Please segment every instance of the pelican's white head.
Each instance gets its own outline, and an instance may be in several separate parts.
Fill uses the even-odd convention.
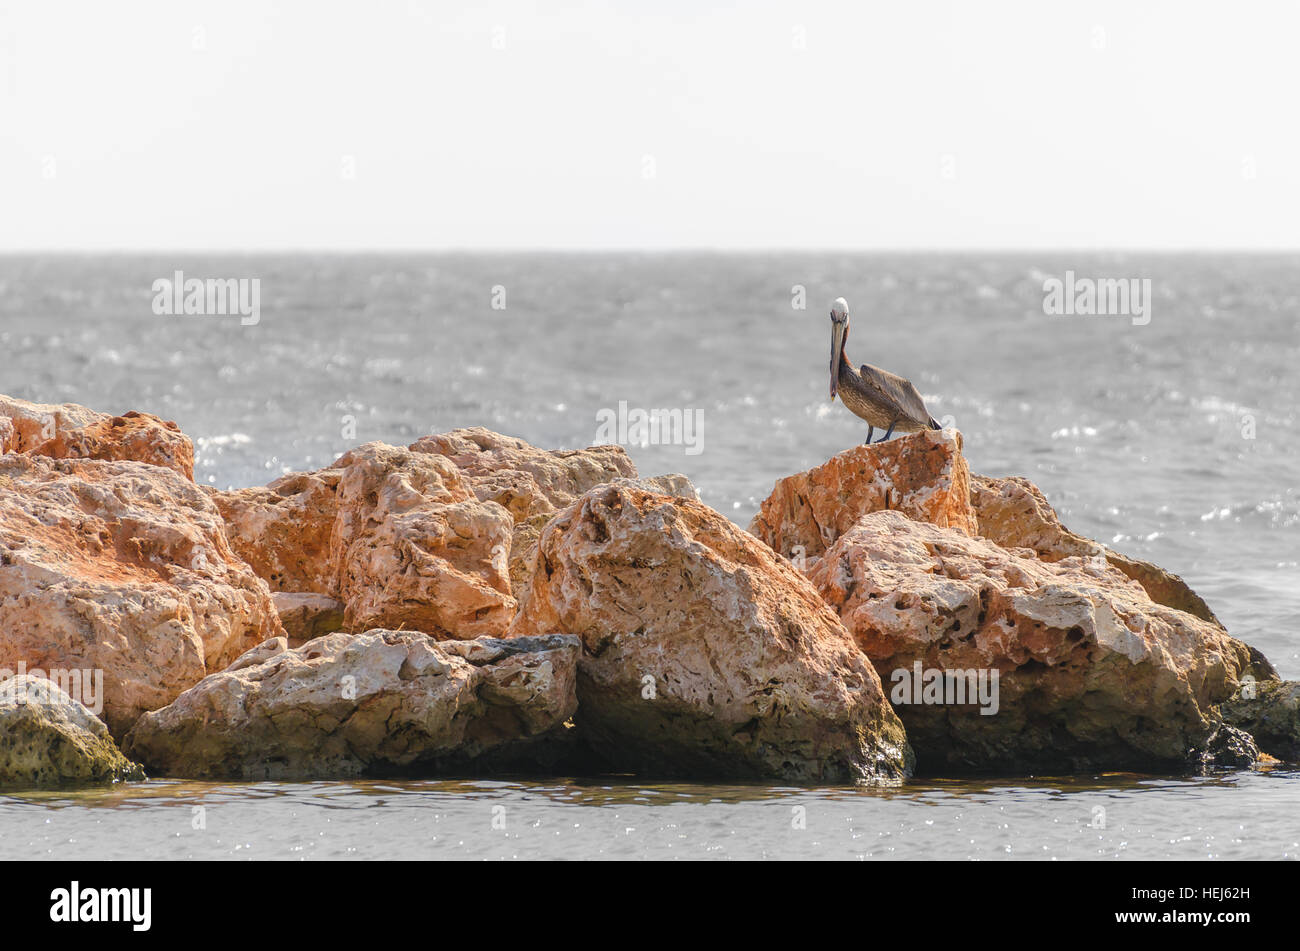
[[[848,306],[846,301],[843,297],[839,297],[832,303],[830,315],[833,321],[839,322],[847,320],[848,316]]]

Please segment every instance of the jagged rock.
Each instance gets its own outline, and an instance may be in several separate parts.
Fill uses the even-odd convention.
[[[976,520],[970,504],[969,470],[961,450],[960,434],[952,430],[928,430],[876,444],[859,446],[838,454],[818,467],[779,480],[748,528],[750,532],[779,553],[807,565],[866,514],[887,509],[969,535],[976,534]]]
[[[536,568],[510,634],[517,636],[564,630],[582,637],[577,725],[585,742],[616,768],[650,774],[702,777],[746,777],[823,782],[861,781],[905,776],[912,759],[902,727],[887,704],[870,663],[807,582],[766,547],[705,505],[645,491],[623,480],[591,490],[554,517],[540,537]]]
[[[145,711],[160,707],[261,640],[281,632],[266,584],[230,550],[220,513],[199,488],[171,469],[137,462],[113,462],[11,453],[0,457],[0,667],[104,671],[104,720],[118,737]]]
[[[8,421],[7,425],[0,423],[0,452],[27,452],[57,458],[83,458],[110,461],[138,461],[171,469],[193,481],[194,452],[191,440],[181,432],[176,423],[134,411],[117,416],[99,413],[77,404],[45,405],[0,396],[0,418]]]
[[[420,632],[375,630],[360,635],[330,634],[289,650],[283,637],[261,645],[178,697],[171,705],[140,718],[123,747],[162,775],[191,778],[318,779],[354,776],[433,773],[449,764],[461,765],[503,748],[523,749],[560,731],[576,708],[575,683],[579,641],[573,636],[440,642]]]
[[[607,445],[578,450],[552,451],[537,448],[524,441],[479,427],[454,430],[448,433],[426,436],[410,445],[412,451],[442,455],[456,464],[480,501],[492,501],[504,506],[515,522],[508,556],[512,590],[521,591],[528,585],[540,530],[561,509],[590,488],[621,478],[637,478],[636,468],[622,447]],[[684,476],[667,476],[663,485],[694,494],[694,490]]]
[[[81,704],[46,679],[20,674],[0,682],[0,786],[11,788],[48,787],[79,783],[90,783],[146,779],[142,767],[126,759],[115,745],[105,724]]]
[[[986,716],[974,705],[915,703],[896,705],[924,771],[951,768],[1018,771],[1179,767],[1190,753],[1204,752],[1214,730],[1212,707],[1232,694],[1240,677],[1252,669],[1252,651],[1214,624],[1152,601],[1142,587],[1101,559],[1069,556],[1053,563],[893,512],[871,513],[837,541],[810,571],[810,579],[874,662],[888,693],[915,681],[905,676],[919,662],[923,670],[999,672],[997,713]]]
[[[342,630],[344,622],[344,603],[323,595],[307,592],[272,592],[271,597],[290,646],[296,647],[307,641],[320,636]]]
[[[1300,682],[1290,681],[1261,682],[1247,684],[1232,698],[1221,705],[1220,714],[1225,722],[1249,733],[1264,752],[1285,761],[1293,763],[1300,762]]]
[[[341,456],[331,467],[316,472],[288,474],[265,487],[212,493],[224,517],[235,548],[277,592],[319,594],[345,604],[344,630],[357,631],[383,626],[420,630],[440,636],[469,638],[503,632],[515,608],[506,571],[513,521],[498,503],[479,500],[455,464],[441,456],[370,442]]]
[[[479,501],[454,464],[441,456],[372,443],[349,452],[334,465],[346,471],[338,489],[338,514],[329,543],[336,573],[333,589],[346,605],[345,627],[352,631],[388,626],[421,630],[441,637],[466,638],[503,633],[516,607],[506,569],[514,520],[496,501]]]
[[[512,592],[528,585],[538,534],[556,511],[593,486],[637,474],[623,449],[613,446],[555,452],[538,449],[520,440],[475,427],[422,438],[405,450],[373,442],[344,455],[328,469],[284,476],[266,487],[211,493],[225,518],[234,549],[278,592],[314,592],[346,603],[345,629],[354,631],[376,626],[416,629],[453,637],[474,637],[503,631],[515,607]],[[646,482],[671,494],[698,498],[686,477],[670,474]]]
[[[290,473],[275,480],[266,486],[225,491],[208,490],[224,519],[232,547],[268,584],[274,592],[310,592],[326,595],[332,593],[337,572],[330,550],[330,540],[338,513],[337,489],[345,473],[343,468],[327,468],[309,473]]]
[[[1071,556],[1084,557],[1103,556],[1111,565],[1142,585],[1154,602],[1180,610],[1217,625],[1222,626],[1208,606],[1181,578],[1154,565],[1118,553],[1097,542],[1069,531],[1064,527],[1040,490],[1029,480],[1019,477],[996,479],[973,474],[971,478],[971,504],[978,522],[978,534],[1005,548],[1032,548],[1043,561],[1055,562]]]
[[[1189,764],[1195,771],[1204,772],[1216,769],[1247,769],[1261,759],[1261,753],[1252,736],[1244,731],[1223,723],[1213,724],[1211,733],[1203,749],[1194,751]]]

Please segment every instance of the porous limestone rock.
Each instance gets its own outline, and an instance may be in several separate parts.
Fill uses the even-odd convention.
[[[28,452],[55,458],[83,458],[110,461],[136,461],[171,469],[193,481],[194,453],[192,441],[181,432],[176,423],[149,414],[132,411],[116,416],[96,412],[78,404],[46,405],[0,396],[0,419],[8,422],[0,424],[0,452]]]
[[[960,434],[953,430],[927,430],[875,444],[858,446],[840,453],[818,467],[780,479],[749,526],[750,532],[782,555],[808,566],[867,513],[889,510],[973,536],[977,527],[970,503],[969,471],[961,449]]]
[[[1066,529],[1038,487],[1023,477],[995,478],[973,475],[971,479],[971,502],[978,524],[978,535],[1006,548],[1031,548],[1042,560],[1055,562],[1070,556],[1087,557],[1102,556],[1114,567],[1143,586],[1153,601],[1185,612],[1217,625],[1221,624],[1206,603],[1179,577],[1152,564],[1125,556],[1101,544]]]
[[[921,769],[1044,770],[1176,768],[1206,748],[1218,725],[1212,707],[1231,696],[1245,673],[1255,675],[1251,649],[1212,623],[1152,601],[1143,588],[1102,559],[1071,556],[1052,562],[890,511],[869,514],[841,537],[810,570],[809,578],[871,658],[891,699],[905,724]],[[996,713],[984,714],[976,703],[935,702],[898,692],[916,684],[917,664],[922,675],[931,670],[998,673]]]
[[[621,446],[603,445],[579,450],[553,451],[540,449],[522,441],[477,426],[424,437],[409,446],[413,451],[440,454],[455,464],[480,500],[497,502],[509,512],[514,522],[509,554],[509,572],[513,591],[521,591],[527,586],[541,528],[562,508],[593,487],[620,478],[637,478],[636,468]],[[688,481],[678,490],[694,492]]]
[[[907,775],[912,761],[904,732],[885,699],[870,663],[805,579],[761,543],[703,504],[647,491],[625,480],[591,489],[556,516],[541,533],[535,570],[510,633],[517,636],[566,631],[582,637],[577,725],[583,740],[615,768],[647,775],[783,779],[788,781],[835,782],[893,779]]]
[[[84,706],[48,680],[28,675],[18,675],[0,682],[0,787],[15,789],[145,779],[143,769],[123,756],[114,743],[105,724]]]
[[[373,630],[359,635],[332,633],[290,650],[282,637],[265,642],[181,695],[171,705],[141,717],[126,739],[123,747],[161,775],[176,777],[296,780],[372,775],[428,775],[450,765],[460,769],[488,753],[544,742],[574,714],[578,640],[570,636],[437,642],[426,634],[410,631]]]
[[[480,501],[452,462],[442,457],[372,442],[346,454],[334,465],[345,472],[337,490],[338,512],[331,535],[330,550],[335,574],[331,591],[346,605],[344,627],[351,632],[386,626],[418,630],[441,637],[466,638],[503,633],[516,608],[507,571],[513,521],[509,513],[495,501]]]
[[[117,737],[142,713],[164,705],[212,671],[218,670],[253,645],[282,631],[266,584],[230,550],[219,511],[197,486],[171,469],[138,462],[48,458],[40,455],[11,453],[0,457],[0,667],[103,671],[103,717]]]
[[[296,647],[307,641],[320,636],[342,630],[344,622],[344,603],[326,596],[308,592],[272,592],[271,597],[290,646]]]

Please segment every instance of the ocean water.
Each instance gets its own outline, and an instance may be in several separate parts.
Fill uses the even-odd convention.
[[[683,253],[679,254],[532,254],[0,257],[0,393],[43,402],[76,401],[104,411],[145,410],[176,421],[197,443],[196,479],[222,487],[262,484],[286,471],[324,466],[352,445],[375,439],[404,445],[426,433],[479,424],[549,448],[579,448],[596,440],[602,410],[671,408],[697,414],[703,425],[693,445],[629,446],[640,473],[685,472],[706,502],[745,526],[778,477],[813,465],[865,438],[865,425],[828,397],[829,301],[843,295],[851,305],[850,358],[895,370],[916,382],[934,415],[961,428],[973,472],[1026,476],[1039,485],[1070,528],[1184,576],[1233,633],[1264,651],[1285,677],[1300,678],[1300,440],[1300,255],[928,255]],[[1207,779],[1121,777],[910,783],[888,791],[614,786],[568,782],[259,785],[203,788],[174,783],[0,802],[0,853],[67,856],[70,841],[101,855],[704,855],[1087,856],[1296,855],[1295,773],[1276,771]],[[1070,271],[1081,277],[1150,279],[1150,323],[1119,317],[1045,316],[1042,282]],[[180,269],[186,277],[259,279],[260,318],[154,315],[152,283]],[[226,837],[160,832],[209,797],[233,823]],[[475,825],[493,803],[526,815],[515,839],[489,836]],[[778,814],[806,804],[809,829],[782,829]],[[1090,826],[1094,804],[1109,809],[1106,829]],[[438,844],[408,839],[422,821]]]

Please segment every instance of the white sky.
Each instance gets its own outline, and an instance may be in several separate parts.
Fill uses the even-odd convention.
[[[0,249],[803,248],[1300,248],[1299,4],[1292,2],[889,2],[712,4],[682,0],[632,0],[584,5],[438,2],[434,0],[146,2],[0,0]]]

